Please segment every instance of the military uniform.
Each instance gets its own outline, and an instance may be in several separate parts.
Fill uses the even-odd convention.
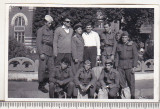
[[[108,95],[110,98],[114,98],[117,97],[117,93],[119,90],[119,81],[120,77],[119,76],[119,72],[116,70],[112,68],[110,71],[107,71],[106,68],[104,68],[101,73],[99,80],[102,87],[104,87],[108,85],[109,86],[109,90]]]
[[[54,93],[58,91],[55,90],[59,90],[57,89],[62,88],[66,93],[67,91],[67,97],[69,97],[69,99],[72,95],[74,86],[73,79],[73,75],[72,71],[70,67],[68,67],[65,69],[61,69],[61,66],[56,66],[53,73],[50,74],[49,81],[50,81],[49,88],[49,94],[50,98],[54,98]],[[62,84],[60,84],[60,81],[64,83]]]
[[[96,78],[92,69],[89,69],[87,72],[84,68],[80,68],[82,69],[79,69],[75,77],[75,85],[77,86],[82,85],[86,87],[86,86],[90,84],[92,87],[90,87],[88,91],[85,93],[88,93],[90,98],[93,98],[94,96],[94,95],[96,88]],[[75,96],[79,95],[78,94],[78,90],[75,90],[74,95]]]
[[[115,58],[116,63],[115,64],[118,69],[118,71],[120,74],[120,84],[122,88],[125,88],[126,87],[126,83],[127,83],[131,91],[131,95],[133,99],[135,96],[135,76],[133,72],[132,73],[132,68],[137,66],[138,56],[137,48],[136,47],[135,43],[131,42],[133,41],[129,41],[125,44],[121,44],[120,42],[117,46],[116,51],[116,60]]]
[[[82,67],[83,56],[84,52],[83,54],[84,50],[84,41],[82,37],[83,36],[81,36],[77,34],[73,36],[72,39],[72,54],[73,60],[77,59],[80,61],[76,63],[74,62],[73,66],[74,70],[73,68],[74,71],[74,74],[76,74],[77,70],[81,67]]]
[[[54,63],[53,56],[53,31],[49,29],[45,24],[44,26],[43,26],[39,29],[38,29],[37,33],[37,37],[36,42],[37,48],[39,55],[39,61],[38,76],[39,85],[40,87],[45,85],[46,83],[45,79],[48,78],[46,74],[46,68],[48,68],[48,72],[50,73],[53,72]],[[43,53],[45,57],[44,58],[43,60],[40,56],[41,55],[42,55]]]
[[[106,59],[110,59],[111,57],[111,55],[115,55],[116,46],[116,42],[115,35],[114,33],[108,33],[104,32],[101,34],[101,38],[103,45],[102,43],[103,47],[102,58],[103,66],[104,64]]]

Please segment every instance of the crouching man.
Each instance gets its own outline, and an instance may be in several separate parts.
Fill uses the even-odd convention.
[[[52,72],[49,78],[50,81],[49,86],[49,94],[50,98],[57,98],[53,95],[55,95],[55,93],[60,92],[62,90],[66,92],[67,94],[67,98],[71,98],[72,96],[74,85],[73,81],[72,83],[73,77],[73,76],[71,68],[69,67],[70,63],[69,59],[67,58],[63,58],[61,61],[60,66],[56,66],[54,70],[54,72]]]
[[[117,70],[113,69],[113,64],[112,60],[108,59],[105,61],[105,66],[101,73],[99,80],[102,88],[104,90],[108,90],[108,98],[115,99],[113,98],[117,98],[117,93],[119,90],[119,77],[120,79],[119,74],[119,72]]]
[[[76,87],[74,91],[74,96],[77,97],[78,93],[78,88],[80,93],[81,94],[83,95],[88,94],[88,98],[94,98],[94,94],[96,89],[95,82],[96,82],[96,78],[92,69],[91,68],[91,62],[88,60],[87,59],[84,63],[84,66],[78,70],[78,71],[75,76],[75,83]]]

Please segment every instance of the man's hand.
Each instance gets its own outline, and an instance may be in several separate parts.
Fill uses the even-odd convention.
[[[85,89],[86,88],[82,85],[79,85],[81,90],[84,91]]]
[[[111,58],[111,60],[114,60],[114,55],[112,53]]]
[[[85,91],[87,91],[90,87],[91,85],[90,84],[85,87]]]
[[[100,56],[98,54],[97,56],[97,60],[100,60]]]
[[[136,67],[135,67],[133,68],[132,69],[132,73],[135,73]]]
[[[59,85],[63,85],[63,81],[57,80],[57,82]]]
[[[41,60],[45,60],[45,54],[41,54],[40,57]]]
[[[76,62],[74,63],[78,63],[79,60],[77,59],[73,60]]]

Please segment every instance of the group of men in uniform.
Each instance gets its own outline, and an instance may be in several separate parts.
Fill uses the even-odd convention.
[[[97,92],[101,88],[105,90],[108,90],[108,94],[109,98],[117,98],[117,94],[119,90],[124,88],[129,87],[131,92],[131,98],[135,99],[135,81],[134,72],[137,65],[138,56],[137,53],[137,49],[134,42],[130,41],[128,32],[124,31],[120,31],[115,34],[111,31],[111,23],[105,23],[104,26],[105,31],[99,35],[97,32],[93,31],[93,27],[91,23],[87,23],[85,26],[85,31],[83,32],[82,28],[82,24],[79,23],[75,25],[73,29],[72,29],[70,24],[71,20],[69,17],[64,17],[62,23],[64,23],[53,31],[50,27],[53,21],[53,19],[50,15],[46,15],[44,19],[44,24],[37,32],[37,48],[39,55],[39,66],[38,75],[39,85],[38,89],[45,93],[48,93],[48,91],[45,87],[46,83],[49,82],[49,94],[50,98],[54,98],[59,97],[55,94],[64,90],[67,94],[67,98],[77,98],[78,93],[84,94],[88,94],[88,98],[94,98],[94,93]],[[98,79],[96,78],[95,73],[91,68],[96,67],[96,61],[101,59],[99,58],[102,57],[102,64],[104,67],[100,73],[101,73]],[[48,72],[48,75],[45,73]]]

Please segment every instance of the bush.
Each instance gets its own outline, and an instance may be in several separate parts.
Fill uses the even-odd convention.
[[[9,36],[9,58],[8,56],[9,59],[17,57],[26,57],[26,56],[29,52],[29,50],[21,43],[16,40],[16,39],[11,36]]]

